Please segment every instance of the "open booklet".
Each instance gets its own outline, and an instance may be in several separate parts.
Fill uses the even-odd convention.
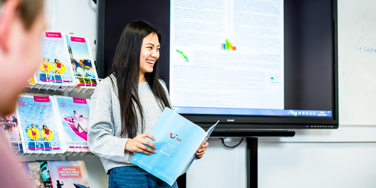
[[[174,183],[179,176],[187,171],[195,158],[195,153],[202,143],[208,139],[219,121],[212,126],[206,131],[199,126],[186,119],[169,108],[165,108],[163,112],[157,121],[150,133],[154,137],[156,141],[149,140],[156,146],[155,154],[148,155],[140,153],[136,153],[130,162],[136,165],[162,180],[170,185]]]

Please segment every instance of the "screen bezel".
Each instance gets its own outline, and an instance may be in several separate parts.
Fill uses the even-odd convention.
[[[332,100],[332,117],[318,117],[284,116],[259,116],[237,115],[215,115],[193,114],[181,114],[185,117],[193,122],[198,124],[205,128],[209,127],[213,123],[220,119],[220,127],[234,133],[248,129],[337,129],[339,124],[338,115],[338,66],[337,25],[337,0],[332,0],[332,29],[333,47],[332,52],[333,56],[332,65]],[[153,4],[146,4],[142,1],[135,2],[131,1],[123,3],[133,4],[129,11],[123,10],[124,14],[122,18],[123,22],[117,26],[121,30],[114,34],[108,33],[107,22],[111,22],[110,18],[106,15],[106,11],[109,12],[111,6],[117,6],[118,1],[112,1],[98,0],[98,26],[97,63],[98,75],[102,78],[108,75],[108,63],[112,64],[111,58],[112,54],[108,53],[108,49],[106,42],[110,41],[117,41],[120,35],[122,28],[130,21],[141,18],[149,21],[154,25],[158,26],[162,31],[161,51],[160,66],[160,77],[169,85],[169,34],[169,29],[170,19],[163,15],[156,18],[154,16],[163,12],[170,11],[170,2],[166,1],[158,2],[160,9],[148,9],[150,14],[146,16],[139,10],[144,10],[148,7],[138,7],[142,5],[153,7]],[[113,44],[110,47],[114,49],[117,46]],[[108,3],[114,3],[109,6]],[[166,30],[166,22],[168,26]]]

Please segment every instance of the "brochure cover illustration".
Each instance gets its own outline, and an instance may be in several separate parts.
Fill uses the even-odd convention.
[[[87,138],[88,129],[89,109],[88,100],[83,98],[76,98],[59,96],[55,96],[55,102],[56,102],[59,114],[58,120],[62,123],[58,124],[62,134],[62,141],[68,151],[88,151]]]
[[[22,153],[22,148],[20,135],[19,130],[18,121],[16,113],[15,112],[9,115],[1,116],[0,117],[0,127],[1,131],[3,131],[7,137],[9,142],[11,143],[11,147],[13,151],[17,152]]]
[[[17,116],[19,119],[19,124],[22,143],[25,153],[32,153],[36,151],[41,151],[54,152],[58,153],[62,152],[60,140],[60,136],[56,124],[55,111],[51,100],[49,96],[36,96],[22,95],[18,101]]]
[[[150,140],[156,147],[155,154],[148,155],[140,153],[136,153],[130,162],[136,165],[169,184],[172,185],[180,175],[186,172],[192,162],[195,158],[195,152],[199,147],[211,134],[218,122],[209,128],[207,132],[206,132],[200,127],[181,116],[169,108],[165,108],[165,109],[157,121],[150,133],[157,140],[155,141]]]
[[[45,188],[52,188],[52,185],[50,173],[48,165],[48,161],[41,161],[40,163],[39,161],[40,169],[40,173],[41,181]]]
[[[48,181],[42,178],[48,178],[50,177],[47,164],[45,167],[42,167],[42,163],[48,164],[47,163],[47,161],[40,161],[42,162],[36,161],[32,161],[28,162],[20,162],[20,164],[27,175],[30,179],[35,188],[52,188],[51,182],[49,178],[49,184]]]
[[[70,35],[65,35],[65,39],[67,44],[68,50],[70,56],[71,64],[76,80],[78,80],[81,86],[96,86],[98,82],[98,78],[94,62],[91,55],[90,50],[89,44],[87,38],[78,37]]]
[[[43,58],[40,65],[38,71],[37,69],[35,81],[38,83],[49,83],[53,85],[74,85],[75,81],[66,44],[66,43],[61,32],[45,32],[42,38],[42,52]]]
[[[48,164],[51,177],[52,187],[55,188],[62,188],[60,187],[69,188],[88,188],[89,184],[87,172],[84,161],[48,161]]]

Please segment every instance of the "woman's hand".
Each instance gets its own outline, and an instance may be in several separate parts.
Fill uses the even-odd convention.
[[[205,151],[209,145],[209,143],[205,141],[206,142],[203,142],[197,150],[195,154],[197,159],[198,159],[202,158],[205,152]]]
[[[130,139],[126,142],[125,149],[127,151],[133,152],[136,153],[136,152],[143,153],[149,155],[156,152],[154,150],[156,149],[155,145],[150,142],[151,141],[146,140],[146,136],[154,141],[155,141],[155,139],[152,135],[148,133],[146,133],[138,135],[132,139]],[[150,146],[151,148],[150,148],[146,146]],[[152,147],[154,149],[151,149]]]

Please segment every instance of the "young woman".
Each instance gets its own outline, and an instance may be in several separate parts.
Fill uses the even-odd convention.
[[[153,135],[149,134],[153,126],[165,107],[170,107],[168,92],[164,82],[158,79],[158,61],[161,35],[158,31],[146,22],[142,21],[135,21],[128,24],[123,31],[117,46],[112,68],[113,73],[109,76],[100,82],[91,98],[90,114],[88,140],[89,147],[91,151],[100,157],[104,167],[109,176],[109,187],[170,187],[169,185],[136,166],[132,165],[130,161],[134,153],[139,152],[149,155],[155,153],[155,146],[145,138],[149,138],[155,140]],[[196,157],[201,159],[208,144],[206,141],[196,152]],[[176,183],[171,187],[177,187]]]
[[[50,132],[51,130],[45,125],[43,125],[43,129],[41,130],[42,132],[43,141],[49,141]]]
[[[62,73],[63,65],[58,59],[54,59],[53,67],[55,75],[56,74],[62,74],[63,72]]]

